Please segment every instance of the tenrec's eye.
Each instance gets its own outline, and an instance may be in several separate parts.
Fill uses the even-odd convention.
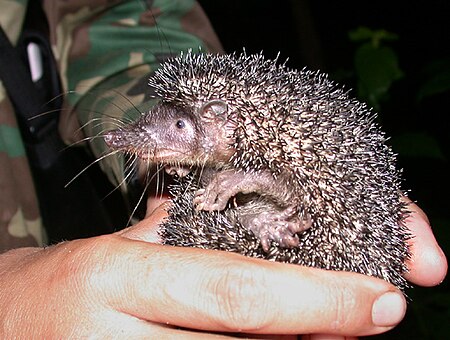
[[[180,129],[183,129],[185,126],[185,122],[182,120],[178,120],[176,123],[176,127]]]

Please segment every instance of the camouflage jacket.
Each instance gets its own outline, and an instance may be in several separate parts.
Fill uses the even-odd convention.
[[[69,144],[76,142],[87,136],[93,136],[115,125],[114,119],[132,119],[152,103],[147,85],[148,76],[165,56],[191,48],[220,53],[222,48],[208,20],[200,6],[193,0],[131,0],[127,1],[113,0],[43,0],[43,7],[50,27],[50,39],[59,70],[65,96],[64,108],[61,112],[59,131],[65,142]],[[45,234],[40,217],[34,186],[13,108],[0,80],[0,251],[17,247],[43,245],[45,241]],[[12,43],[16,43],[21,31],[28,0],[0,0],[0,24]],[[103,169],[113,183],[123,183],[123,166],[120,158],[107,157],[102,164]],[[94,139],[91,145],[94,153],[98,158],[106,151],[103,141]],[[100,118],[100,124],[88,124],[96,119]]]

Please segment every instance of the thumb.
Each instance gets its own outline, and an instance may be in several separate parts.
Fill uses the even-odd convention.
[[[117,235],[125,237],[130,239],[144,241],[154,243],[162,243],[161,239],[158,232],[160,225],[168,215],[167,212],[170,206],[170,202],[166,201],[153,210],[151,214],[137,224],[122,230],[116,233]]]

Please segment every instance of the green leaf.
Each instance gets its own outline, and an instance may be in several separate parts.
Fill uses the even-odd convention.
[[[418,158],[416,157],[427,158],[445,160],[446,158],[437,140],[432,136],[426,133],[422,132],[412,132],[408,133],[405,133],[391,139],[391,143],[395,151],[401,155],[407,157]]]
[[[396,53],[388,46],[376,47],[369,43],[367,43],[360,46],[355,53],[355,67],[358,79],[358,95],[361,99],[365,100],[376,109],[379,111],[380,103],[386,96],[392,82],[402,77],[403,73],[399,67]]]
[[[349,32],[348,35],[350,40],[356,42],[360,42],[364,41],[371,40],[373,36],[373,30],[372,30],[367,27],[358,27],[358,28]]]
[[[427,97],[443,93],[450,91],[450,69],[448,70],[444,70],[441,72],[434,75],[425,82],[421,87],[418,93],[418,101],[420,101]]]
[[[363,42],[368,40],[376,47],[380,46],[381,41],[393,41],[398,39],[398,36],[395,34],[382,29],[378,30],[373,30],[367,27],[361,26],[356,29],[349,32],[348,35],[350,40],[356,42]]]

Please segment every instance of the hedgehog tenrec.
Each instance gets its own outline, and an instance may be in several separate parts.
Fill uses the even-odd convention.
[[[366,106],[354,99],[319,72],[292,70],[274,60],[266,60],[262,54],[250,55],[245,54],[218,55],[186,53],[168,60],[148,81],[162,101],[133,124],[108,133],[104,139],[111,148],[131,152],[148,161],[167,165],[170,171],[184,176],[193,167],[206,174],[198,180],[201,185],[191,197],[201,220],[232,209],[233,219],[228,212],[221,228],[243,228],[253,233],[260,244],[260,252],[270,254],[274,248],[287,255],[296,253],[302,264],[330,269],[354,271],[383,278],[401,287],[406,286],[402,275],[407,269],[404,263],[409,254],[407,243],[409,236],[403,221],[407,214],[405,204],[401,202],[400,174],[395,165],[395,155],[385,143],[386,138],[374,121],[375,117]]]

